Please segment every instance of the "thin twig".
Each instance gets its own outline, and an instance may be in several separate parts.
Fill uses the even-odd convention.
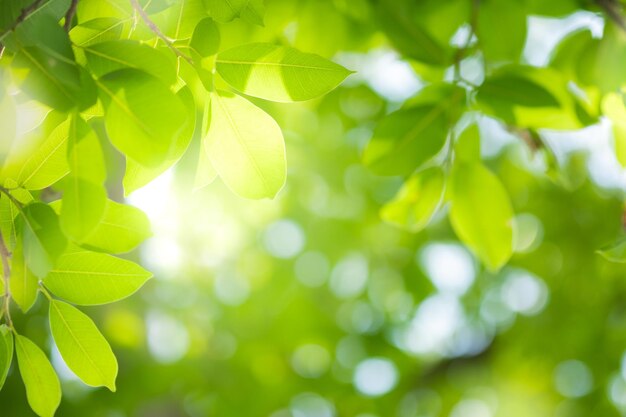
[[[78,2],[78,0],[72,0],[70,5],[67,11],[65,16],[64,29],[68,32],[70,31],[72,22],[75,15]]]
[[[163,34],[156,24],[151,20],[145,11],[138,2],[137,0],[130,0],[133,7],[138,13],[141,17],[144,22],[157,36],[159,38],[178,56],[186,60],[190,65],[195,66],[195,65],[191,57],[188,56],[178,49],[173,44],[169,38]]]

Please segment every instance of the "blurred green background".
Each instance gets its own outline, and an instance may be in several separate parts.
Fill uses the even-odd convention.
[[[609,263],[594,252],[620,235],[624,176],[614,157],[602,123],[581,133],[549,136],[561,169],[554,175],[545,159],[490,119],[480,119],[482,156],[507,186],[516,214],[515,254],[508,266],[495,275],[487,273],[471,253],[455,239],[445,214],[417,236],[381,222],[379,210],[399,189],[402,179],[375,177],[362,166],[359,158],[377,120],[417,92],[428,73],[401,60],[375,26],[366,0],[267,0],[266,27],[253,27],[238,21],[221,25],[222,49],[250,41],[280,41],[336,60],[357,73],[338,89],[317,101],[286,105],[255,101],[277,119],[285,134],[289,167],[287,186],[275,200],[256,202],[236,198],[219,181],[201,190],[193,190],[195,159],[190,157],[145,188],[132,194],[128,201],[149,213],[155,235],[132,255],[157,276],[132,298],[109,306],[85,309],[98,323],[119,358],[118,393],[86,387],[72,375],[56,352],[52,360],[62,379],[64,395],[58,416],[131,417],[433,417],[626,416],[626,265]],[[534,19],[524,55],[529,64],[542,65],[557,40],[576,26],[601,27],[601,18],[589,12],[560,19]],[[0,393],[0,416],[31,416],[20,379],[12,375]],[[22,330],[43,346],[53,346],[45,330],[46,310],[41,296],[33,314],[13,317]]]

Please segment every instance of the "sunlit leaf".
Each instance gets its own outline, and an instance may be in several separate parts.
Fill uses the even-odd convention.
[[[52,335],[61,355],[68,366],[84,383],[90,386],[105,386],[115,393],[115,381],[118,369],[117,361],[108,343],[91,319],[79,310],[69,304],[56,300],[50,300],[49,318]]]
[[[218,92],[211,95],[211,120],[208,133],[204,139],[204,146],[213,166],[221,178],[235,193],[248,198],[273,198],[284,185],[286,178],[285,145],[280,127],[269,115],[242,97],[224,92]]]
[[[513,221],[513,210],[506,190],[498,178],[490,171],[479,163],[461,163],[454,167],[452,175],[452,203],[450,211],[450,221],[457,235],[478,257],[491,271],[497,271],[508,261],[512,253],[513,239],[512,225]]]
[[[13,354],[13,335],[10,329],[5,325],[0,325],[0,389],[2,389],[12,362]]]
[[[23,312],[28,312],[35,302],[38,294],[38,285],[39,281],[38,277],[33,274],[25,263],[22,245],[18,242],[12,255],[10,285],[11,295],[13,299]]]
[[[43,351],[29,339],[20,335],[16,335],[15,341],[15,345],[20,373],[26,389],[26,393],[29,405],[36,414],[41,417],[53,417],[61,401],[61,387],[57,376],[52,366]]]
[[[25,262],[28,267],[37,277],[42,278],[50,271],[59,257],[65,249],[67,241],[60,228],[58,217],[52,208],[42,203],[37,202],[27,205],[24,209],[24,215],[20,217],[22,222],[24,253]]]
[[[428,225],[442,203],[445,186],[445,176],[443,170],[437,167],[432,167],[419,172],[413,175],[408,179],[394,198],[381,209],[381,216],[385,221],[414,232],[418,232]]]
[[[60,218],[60,224],[65,234],[78,242],[82,242],[98,226],[104,215],[107,202],[107,195],[103,186],[71,175],[65,182],[63,192],[63,203]]]
[[[308,100],[327,93],[339,85],[351,72],[343,67],[314,54],[303,53],[293,48],[263,43],[256,43],[236,47],[218,54],[216,62],[216,68],[219,74],[234,88],[243,93],[273,101],[284,102]]]
[[[80,305],[94,305],[110,303],[128,297],[138,290],[153,274],[130,261],[99,253],[85,251],[64,254],[59,259],[54,269],[44,278],[43,282],[52,293],[72,303]]]
[[[194,31],[190,43],[191,48],[203,57],[207,57],[216,54],[219,48],[220,40],[220,32],[215,22],[210,18],[206,18],[199,22]]]

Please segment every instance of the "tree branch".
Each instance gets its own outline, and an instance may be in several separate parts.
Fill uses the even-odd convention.
[[[71,27],[72,21],[76,13],[77,3],[78,5],[78,0],[72,0],[70,6],[67,11],[65,16],[64,29],[68,32],[70,31]]]
[[[174,46],[170,39],[165,36],[158,27],[149,17],[145,11],[138,2],[137,0],[130,0],[133,7],[138,13],[144,22],[150,29],[154,33],[173,51],[176,55],[186,60],[190,65],[195,66],[195,65],[191,57],[188,56]]]
[[[604,11],[607,16],[618,26],[624,31],[626,31],[626,21],[622,12],[623,12],[621,4],[617,1],[613,0],[596,0],[596,2]]]

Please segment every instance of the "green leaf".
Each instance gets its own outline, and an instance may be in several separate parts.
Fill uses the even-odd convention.
[[[81,242],[94,231],[102,219],[104,215],[107,202],[107,194],[103,186],[82,179],[72,174],[67,180],[63,189],[62,208],[60,216],[60,226],[67,236],[78,242]]]
[[[130,251],[151,235],[150,223],[144,212],[135,207],[108,200],[106,206],[104,216],[101,221],[91,234],[83,240],[82,245],[104,251],[110,253],[122,253]]]
[[[238,91],[253,96],[273,101],[284,102],[299,101],[313,99],[330,91],[339,85],[351,72],[339,65],[313,54],[304,53],[290,47],[278,46],[266,43],[255,43],[236,47],[218,54],[216,62],[216,70],[225,81]]]
[[[454,167],[452,174],[452,204],[449,215],[451,224],[460,240],[464,242],[491,271],[497,271],[508,261],[512,253],[513,243],[513,237],[512,226],[514,213],[507,193],[497,176],[479,163],[462,163]]]
[[[190,122],[184,105],[181,100],[156,78],[136,70],[124,69],[105,75],[99,82],[100,89],[105,111],[105,126],[110,141],[122,152],[137,162],[148,167],[156,167],[164,162],[177,142],[179,136],[184,132],[186,124]]]
[[[122,36],[124,25],[130,20],[124,19],[124,20],[112,17],[99,17],[80,24],[73,27],[69,34],[70,38],[74,44],[81,46],[85,46],[118,39]]]
[[[52,366],[44,353],[39,347],[26,337],[20,335],[16,335],[15,344],[19,369],[26,389],[27,399],[30,406],[35,413],[41,417],[53,417],[61,401],[61,389],[59,380]]]
[[[113,72],[117,70],[130,68],[144,71],[160,79],[165,83],[169,85],[173,84],[176,80],[176,70],[171,59],[159,50],[132,40],[113,40],[88,46],[83,48],[88,62],[89,67],[95,76],[99,78],[106,74]]]
[[[10,251],[15,246],[17,242],[16,219],[20,212],[19,208],[10,198],[5,195],[0,194],[0,233],[4,236],[5,242],[9,247]],[[9,192],[14,198],[24,204],[27,204],[33,201],[33,198],[29,192],[21,188],[17,188],[10,191]]]
[[[186,151],[193,137],[195,126],[196,107],[193,96],[189,88],[185,86],[178,91],[176,95],[178,96],[187,109],[188,122],[178,136],[165,161],[161,164],[155,167],[146,167],[129,158],[126,161],[126,167],[123,181],[124,193],[127,196],[134,191],[146,185],[176,163],[183,155]]]
[[[487,61],[493,61],[518,62],[525,45],[527,28],[527,17],[526,8],[523,0],[483,0],[479,6],[477,31],[481,49]]]
[[[203,141],[200,146],[198,161],[196,168],[196,173],[194,181],[194,190],[198,190],[203,188],[211,184],[217,177],[217,173],[214,168],[206,151],[205,146]]]
[[[454,155],[457,160],[468,162],[480,161],[481,157],[480,144],[480,134],[478,124],[472,124],[463,130],[463,131],[458,137],[454,146]]]
[[[45,276],[55,264],[56,261],[66,248],[67,241],[60,228],[58,218],[53,209],[45,204],[36,202],[28,205],[24,208],[24,215],[21,217],[22,221],[24,257],[27,266],[37,277],[41,278]]]
[[[243,197],[256,199],[265,198],[273,198],[284,185],[286,178],[285,144],[280,128],[272,117],[245,99],[236,95],[220,91],[211,95],[211,120],[208,134],[203,138],[205,148],[213,166],[226,185],[239,195]]]
[[[83,305],[96,305],[110,303],[128,297],[138,290],[153,275],[133,262],[100,253],[83,251],[63,254],[59,259],[55,268],[44,278],[43,282],[52,293],[74,304]]]
[[[623,96],[617,93],[610,93],[605,95],[602,104],[602,109],[604,114],[611,122],[612,126],[615,154],[618,161],[623,167],[626,167],[626,105]]]
[[[58,22],[67,11],[70,4],[70,0],[42,0],[40,6],[31,13],[25,16],[23,20],[18,26],[19,30],[26,33],[35,31],[41,25],[41,21],[51,19]],[[21,13],[23,8],[33,3],[29,0],[14,0],[12,1],[5,1],[0,4],[4,7],[0,10],[0,43],[5,43],[12,32],[4,31],[7,27],[15,22]]]
[[[106,169],[103,152],[100,143],[96,134],[90,126],[79,116],[75,115],[71,119],[69,134],[69,141],[67,157],[72,176],[92,182],[96,184],[102,184],[106,178]]]
[[[443,200],[445,185],[445,176],[443,170],[438,167],[432,167],[416,173],[409,178],[402,187],[393,200],[386,204],[381,211],[381,217],[387,222],[414,232],[418,232],[427,226],[434,216],[441,205]]]
[[[9,328],[5,325],[0,325],[0,389],[2,389],[6,379],[12,361],[13,353],[13,335]]]
[[[49,311],[50,326],[52,335],[62,357],[69,368],[87,385],[96,387],[105,386],[112,392],[116,392],[115,381],[118,370],[118,364],[111,347],[90,318],[79,310],[69,304],[56,300],[51,300]]]
[[[194,31],[190,43],[191,48],[195,51],[202,57],[207,57],[216,54],[219,48],[220,40],[220,32],[215,22],[210,18],[206,18],[199,22]]]
[[[504,75],[486,79],[480,87],[478,91],[478,100],[494,103],[500,102],[509,103],[525,107],[556,107],[560,104],[555,97],[545,88],[527,79],[517,75]]]
[[[0,164],[3,163],[13,144],[16,137],[17,129],[17,109],[16,104],[13,98],[10,94],[3,93],[0,84],[0,126],[2,126],[2,140],[0,142]]]
[[[203,18],[208,17],[204,5],[203,0],[176,0],[172,6],[151,17],[165,35],[172,39],[178,40],[183,39],[189,39],[192,35],[196,26]]]
[[[617,263],[626,263],[626,239],[620,239],[620,240],[597,251],[597,253],[604,257],[606,260]]]
[[[39,279],[33,274],[25,263],[22,245],[18,242],[12,255],[10,287],[12,298],[24,313],[28,312],[34,304],[37,298],[38,292],[38,287]]]
[[[254,24],[263,25],[263,21],[264,9],[262,0],[212,0],[206,3],[210,15],[218,22],[229,22],[236,18],[240,18]]]
[[[69,167],[67,161],[67,152],[69,128],[69,120],[64,121],[59,114],[51,113],[44,122],[42,127],[31,135],[22,138],[20,145],[15,147],[9,155],[1,173],[2,181],[6,183],[8,177],[19,185],[30,190],[38,190],[50,186],[69,173]]]

